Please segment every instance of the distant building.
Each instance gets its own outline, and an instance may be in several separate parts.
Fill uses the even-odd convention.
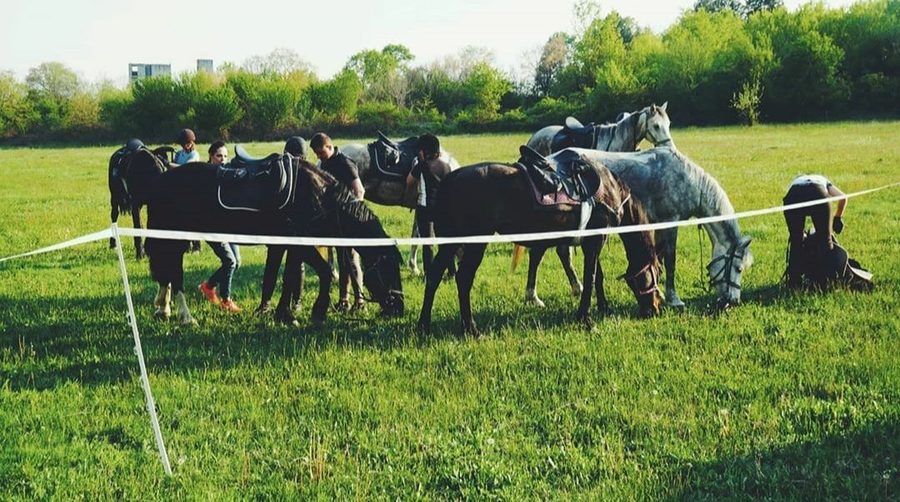
[[[214,71],[213,60],[211,59],[197,59],[197,72],[201,72],[203,71],[212,73]]]
[[[171,76],[171,64],[149,64],[129,63],[129,82],[134,82],[140,79],[153,76]]]

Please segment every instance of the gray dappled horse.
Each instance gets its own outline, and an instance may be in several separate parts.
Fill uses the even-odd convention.
[[[539,206],[535,196],[540,196],[525,170],[518,166],[495,163],[481,163],[451,172],[441,183],[437,200],[435,230],[438,236],[445,237],[542,232],[575,229],[579,227],[581,212],[578,205],[558,202]],[[472,313],[470,295],[476,272],[483,258],[487,243],[462,244],[441,244],[432,266],[427,271],[425,296],[418,323],[419,332],[428,332],[431,324],[431,313],[436,291],[442,280],[443,274],[459,248],[464,249],[456,278],[461,318],[465,333],[477,335],[478,331]],[[598,207],[590,215],[586,228],[595,228],[646,223],[647,218],[639,202],[629,196],[628,188],[622,184],[600,163],[593,163],[587,167],[596,180],[596,186],[589,195]],[[628,266],[624,277],[634,293],[641,317],[657,316],[661,299],[657,287],[658,265],[651,231],[623,234]],[[582,239],[581,245],[585,255],[583,277],[586,284],[595,284],[598,259],[604,240],[599,235]],[[588,287],[583,290],[576,315],[578,320],[590,326],[591,322],[589,313],[592,294],[596,292],[598,310],[604,310],[606,305],[602,287]],[[532,241],[524,245],[544,248],[563,243],[559,241]],[[564,239],[567,246],[572,239]]]
[[[628,153],[607,152],[585,149],[571,149],[587,160],[604,165],[629,187],[633,196],[641,202],[651,222],[671,222],[692,218],[734,214],[734,209],[726,193],[714,178],[673,147],[655,147],[644,152]],[[712,260],[707,266],[710,283],[716,288],[717,306],[722,308],[740,303],[742,273],[751,265],[753,260],[749,250],[750,236],[742,236],[736,220],[732,219],[703,225],[712,243]],[[684,304],[677,294],[675,287],[675,262],[678,227],[655,231],[657,252],[663,259],[666,272],[666,303],[677,308],[683,308]],[[531,281],[526,294],[526,301],[533,301],[538,296]]]
[[[372,169],[368,145],[354,143],[341,146],[339,151],[349,158],[354,161],[359,171],[359,175],[365,191],[365,199],[377,204],[391,206],[400,206],[415,209],[417,201],[418,190],[407,190],[406,179],[392,180],[377,176]],[[413,274],[419,275],[419,270],[417,264],[417,246],[413,245],[410,250],[408,265]],[[441,159],[448,163],[452,170],[459,169],[460,163],[442,148],[441,153]],[[411,236],[419,237],[414,218]]]
[[[526,145],[542,155],[546,156],[559,150],[559,146],[563,145],[607,151],[628,152],[637,150],[641,142],[645,138],[655,145],[671,145],[670,120],[666,112],[667,102],[660,106],[653,104],[638,111],[621,113],[614,124],[590,125],[583,126],[572,117],[567,118],[566,126],[554,125],[544,127],[532,135]],[[577,296],[581,293],[582,285],[574,271],[569,246],[557,246],[556,251],[570,284],[573,295]],[[572,134],[578,136],[565,141],[553,141],[561,133],[565,135]],[[536,270],[529,270],[529,289],[534,286]],[[535,294],[530,300],[538,306],[543,306],[543,302]],[[530,256],[530,260],[539,263],[541,259]],[[532,247],[529,254],[538,252],[538,248]],[[518,257],[518,247],[516,251]]]

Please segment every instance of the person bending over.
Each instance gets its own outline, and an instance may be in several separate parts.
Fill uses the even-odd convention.
[[[818,238],[818,244],[827,250],[833,249],[832,232],[840,234],[844,228],[843,216],[847,203],[847,199],[842,199],[837,202],[837,207],[832,220],[831,205],[826,203],[783,211],[789,234],[787,284],[791,289],[802,286],[801,267],[801,248],[804,237],[806,217],[810,216]],[[832,182],[822,175],[802,175],[795,178],[789,186],[783,202],[787,205],[845,195]]]

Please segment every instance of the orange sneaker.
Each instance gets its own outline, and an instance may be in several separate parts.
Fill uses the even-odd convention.
[[[221,301],[221,308],[229,312],[238,313],[242,311],[240,307],[229,298]]]
[[[207,282],[205,281],[200,284],[198,288],[201,293],[208,299],[208,301],[214,305],[220,305],[221,301],[218,296],[214,287],[209,287]]]

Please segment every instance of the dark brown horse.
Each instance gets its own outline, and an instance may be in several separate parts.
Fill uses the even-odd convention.
[[[108,186],[110,191],[111,223],[117,222],[120,213],[131,212],[134,228],[141,228],[141,208],[147,204],[151,182],[168,169],[170,157],[174,149],[166,146],[157,148],[152,150],[144,146],[140,140],[132,139],[124,146],[114,152],[109,161],[108,176]],[[145,255],[141,244],[141,236],[134,237],[136,259],[140,259]],[[115,248],[116,240],[110,237],[109,248]]]
[[[338,183],[328,174],[304,161],[293,160],[292,180],[288,186],[294,193],[285,203],[257,211],[224,209],[219,168],[205,163],[189,163],[160,175],[154,184],[149,200],[148,228],[155,229],[258,235],[366,238],[387,238],[379,220],[362,201],[355,199],[346,187]],[[183,255],[187,248],[186,241],[148,239],[147,247],[152,275],[160,287],[156,300],[159,315],[165,318],[170,311],[168,297],[173,294],[177,303],[179,321],[188,324],[195,322],[188,309],[184,297]],[[386,316],[400,316],[405,310],[399,270],[401,259],[397,246],[358,247],[362,261],[365,285]],[[312,265],[320,280],[319,294],[313,305],[312,318],[315,324],[325,319],[329,303],[331,268],[312,246],[292,246],[288,252],[300,253],[299,261],[288,259],[289,265],[285,267],[282,297],[276,309],[276,317],[287,322],[294,320],[291,305],[299,276],[299,262],[304,261]]]
[[[539,206],[536,200],[535,189],[524,170],[510,164],[483,163],[455,170],[442,181],[438,196],[435,227],[437,235],[442,237],[543,232],[577,229],[581,211],[574,205]],[[470,244],[445,244],[440,246],[432,268],[427,277],[425,295],[418,325],[419,331],[426,332],[430,329],[432,307],[436,291],[448,264],[459,247],[463,246],[463,256],[456,277],[463,328],[466,333],[477,335],[478,331],[472,316],[470,293],[476,272],[484,255],[486,243]],[[635,294],[641,317],[658,314],[661,298],[657,288],[658,266],[651,232],[621,234],[629,264],[624,277]],[[630,198],[628,189],[602,165],[590,165],[601,182],[601,189],[594,194],[595,206],[586,227],[590,229],[646,223],[646,218],[638,203]],[[584,254],[583,280],[585,285],[594,284],[597,297],[597,308],[602,311],[607,308],[600,275],[596,274],[598,258],[607,236],[585,237],[581,243]],[[591,324],[589,310],[592,292],[590,287],[584,287],[576,316],[582,323]],[[526,242],[522,245],[547,247],[570,243],[571,239]]]

